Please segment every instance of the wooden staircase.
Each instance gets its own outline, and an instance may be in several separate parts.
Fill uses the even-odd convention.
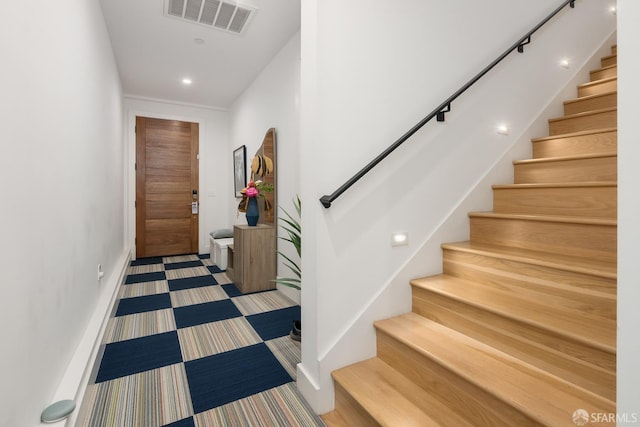
[[[616,386],[616,312],[617,106],[616,49],[614,45],[611,55],[601,59],[602,68],[591,72],[591,81],[578,86],[578,98],[563,103],[565,116],[549,120],[549,137],[533,139],[533,159],[514,162],[514,185],[494,185],[494,211],[470,213],[470,241],[443,245],[443,274],[411,281],[413,312],[375,323],[378,356],[333,372],[336,395],[335,411],[322,416],[328,426],[574,426],[573,413],[581,408],[591,414],[615,414]],[[605,417],[591,416],[588,425],[616,425],[598,420]]]

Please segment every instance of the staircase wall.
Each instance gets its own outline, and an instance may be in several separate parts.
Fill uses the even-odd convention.
[[[600,2],[584,1],[565,11],[527,46],[523,55],[514,54],[453,105],[445,123],[430,123],[368,176],[352,188],[327,211],[315,200],[338,186],[394,140],[558,5],[557,1],[535,2],[523,10],[505,1],[478,2],[464,1],[450,6],[404,0],[389,16],[387,4],[323,1],[304,2],[302,26],[301,191],[305,205],[303,213],[304,247],[302,295],[304,338],[298,385],[317,413],[330,411],[334,400],[330,371],[376,354],[373,321],[410,311],[409,279],[441,271],[440,243],[468,238],[467,211],[491,209],[490,183],[510,181],[512,158],[528,158],[519,142],[545,133],[546,118],[561,115],[562,100],[573,97],[562,89],[585,79],[591,66],[589,60],[604,45],[609,46],[616,19],[607,15]],[[391,232],[408,230],[410,245],[391,248]],[[504,119],[512,130],[508,136],[496,134],[496,126]],[[571,69],[558,68],[557,62],[570,51]],[[372,22],[360,23],[358,6],[366,7]],[[508,23],[497,16],[514,16]],[[358,20],[358,32],[351,27]]]

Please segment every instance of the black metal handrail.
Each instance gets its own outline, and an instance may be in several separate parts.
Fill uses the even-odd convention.
[[[575,8],[575,0],[566,0],[556,9],[491,63],[437,107],[427,116],[414,126],[363,168],[330,195],[325,195],[320,198],[320,201],[325,208],[331,207],[332,202],[348,189],[409,138],[433,118],[436,117],[437,121],[441,122],[445,120],[445,113],[451,112],[451,103],[461,95],[468,89],[512,52],[516,50],[520,53],[524,53],[524,46],[531,42],[531,36],[564,8],[569,4],[571,8]]]

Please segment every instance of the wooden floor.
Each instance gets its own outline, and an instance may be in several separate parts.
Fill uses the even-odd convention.
[[[601,59],[601,68],[590,72],[590,81],[577,86],[578,98],[564,101],[564,116],[549,120],[549,136],[532,139],[533,159],[514,161],[514,183],[494,185],[494,211],[470,213],[470,241],[443,244],[443,274],[411,281],[413,312],[376,322],[377,356],[333,372],[336,395],[335,410],[322,416],[328,426],[577,426],[581,416],[597,413],[615,413],[616,387],[617,139],[617,51],[614,45],[611,54]],[[614,425],[600,424],[589,418],[589,425]]]

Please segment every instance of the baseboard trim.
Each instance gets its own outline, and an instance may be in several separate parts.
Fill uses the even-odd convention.
[[[305,368],[303,364],[299,363],[297,366],[297,375],[296,386],[305,399],[316,413],[317,414],[324,414],[334,409],[334,399],[333,382],[331,379],[322,390],[319,384]]]
[[[125,250],[116,264],[117,274],[113,274],[107,282],[81,339],[54,396],[53,402],[66,399],[74,399],[77,407],[67,419],[51,425],[70,427],[74,426],[88,383],[88,379],[92,372],[105,330],[108,319],[116,300],[118,290],[125,279],[128,266],[132,255],[130,250]]]

